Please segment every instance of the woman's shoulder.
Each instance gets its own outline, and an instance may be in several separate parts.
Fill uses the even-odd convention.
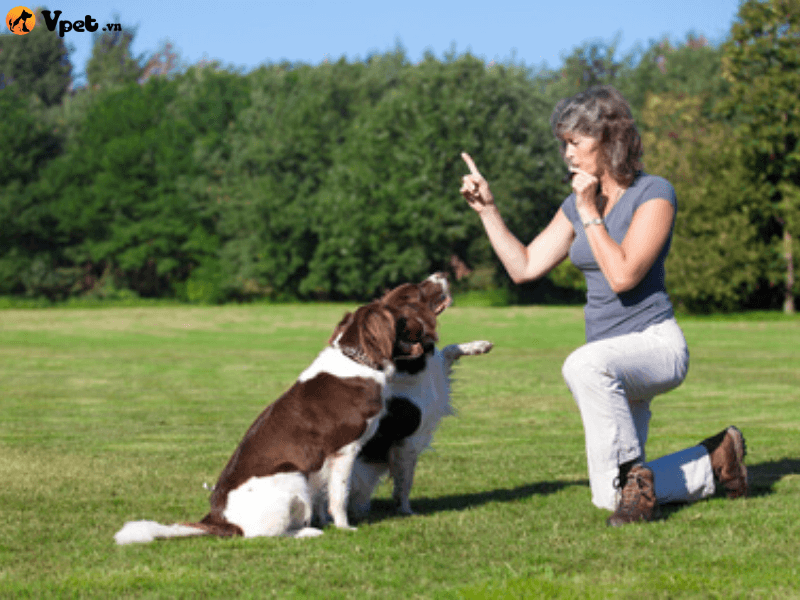
[[[641,171],[634,181],[632,188],[636,191],[637,201],[637,205],[649,200],[657,198],[662,198],[667,200],[676,207],[677,205],[677,197],[673,186],[666,178]]]
[[[570,221],[575,221],[579,219],[579,218],[575,204],[575,193],[573,192],[564,199],[561,204],[560,208],[565,214]]]

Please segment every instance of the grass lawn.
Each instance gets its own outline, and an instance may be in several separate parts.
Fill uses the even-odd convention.
[[[353,533],[329,529],[318,539],[184,539],[118,548],[111,538],[127,519],[152,519],[167,523],[201,518],[207,512],[207,491],[258,412],[285,390],[321,349],[347,305],[316,305],[0,310],[0,598],[386,597],[391,598],[714,598],[719,597],[800,598],[800,319],[773,315],[679,318],[690,345],[691,367],[685,384],[654,402],[648,456],[654,457],[694,444],[732,423],[747,436],[752,496],[735,502],[719,497],[687,506],[669,507],[659,522],[613,529],[605,527],[607,513],[591,506],[579,414],[560,375],[561,362],[584,338],[580,308],[450,308],[440,319],[441,344],[487,338],[496,344],[490,355],[461,359],[453,390],[458,416],[444,420],[431,451],[420,462],[412,494],[413,517],[395,517],[388,508],[389,485],[381,485],[373,516]]]

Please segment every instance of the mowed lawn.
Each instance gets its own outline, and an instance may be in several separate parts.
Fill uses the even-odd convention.
[[[658,522],[615,529],[605,527],[607,513],[591,506],[579,414],[560,376],[563,359],[583,341],[582,309],[539,307],[483,308],[453,306],[440,319],[441,344],[487,338],[496,344],[490,355],[462,358],[457,368],[453,399],[459,415],[444,421],[435,439],[435,449],[422,457],[412,493],[415,516],[400,519],[389,510],[389,485],[382,484],[372,517],[353,533],[330,529],[316,539],[186,539],[117,548],[112,537],[127,519],[152,519],[168,523],[202,518],[209,505],[203,483],[213,483],[247,428],[266,405],[280,395],[323,348],[334,325],[349,305],[315,305],[1,310],[0,321],[0,597],[75,598],[385,597],[390,598],[631,598],[800,597],[800,318],[766,314],[729,317],[680,317],[691,351],[690,374],[682,387],[654,401],[648,455],[652,458],[691,445],[731,424],[739,425],[747,439],[752,494],[745,500],[730,501],[721,496],[688,506],[668,507]]]

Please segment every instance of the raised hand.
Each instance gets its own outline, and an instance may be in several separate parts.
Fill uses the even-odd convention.
[[[488,183],[478,170],[473,160],[468,153],[462,152],[461,156],[470,170],[470,174],[463,176],[460,192],[470,206],[479,213],[488,207],[494,205],[494,200]]]
[[[598,213],[602,211],[600,204],[605,199],[598,195],[599,181],[596,176],[580,169],[571,167],[572,178],[571,179],[571,184],[576,196],[576,207],[584,220],[598,216]]]

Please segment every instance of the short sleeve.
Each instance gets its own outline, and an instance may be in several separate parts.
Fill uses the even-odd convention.
[[[572,193],[562,202],[561,207],[567,217],[574,226],[579,219],[579,217],[575,203],[575,195],[576,194]]]
[[[652,175],[647,178],[647,182],[644,190],[637,197],[634,209],[637,208],[649,200],[660,198],[666,199],[673,207],[677,211],[678,206],[676,193],[673,186],[669,181],[661,177]]]

